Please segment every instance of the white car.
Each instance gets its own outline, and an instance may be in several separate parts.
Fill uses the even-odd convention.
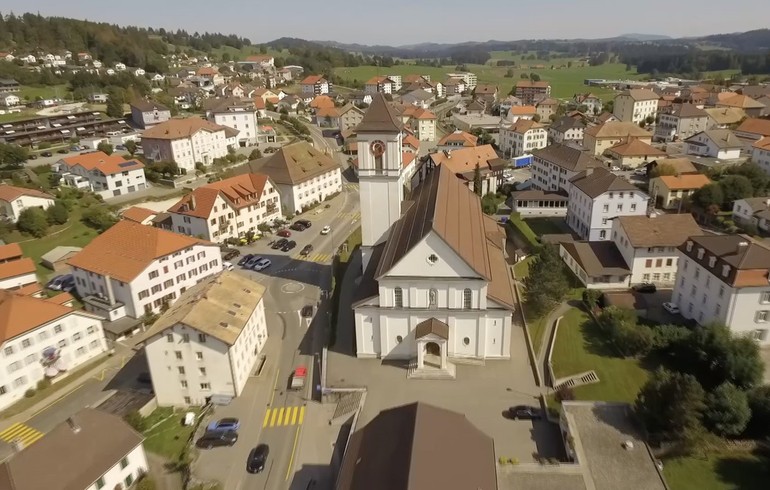
[[[618,166],[612,166],[611,169],[611,171],[616,172],[616,171],[620,171],[622,169]]]
[[[260,261],[256,263],[257,264],[253,266],[253,270],[257,271],[261,271],[271,266],[271,261],[268,259],[261,259]]]
[[[330,233],[331,229],[329,225],[327,225],[323,227],[321,231],[321,235],[326,235]]]
[[[665,310],[672,314],[679,314],[680,312],[678,306],[670,302],[666,302],[662,304],[662,305]]]
[[[230,262],[224,261],[222,264],[222,268],[223,270],[232,271],[234,270],[234,265]]]

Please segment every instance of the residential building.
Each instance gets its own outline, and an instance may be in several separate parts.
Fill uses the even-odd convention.
[[[167,107],[154,101],[143,99],[138,99],[131,102],[131,117],[134,124],[141,129],[146,129],[171,119],[171,110]]]
[[[655,136],[656,140],[665,141],[670,141],[687,139],[697,133],[710,128],[712,123],[709,114],[704,110],[692,104],[678,104],[659,112],[658,118],[658,122],[655,128]]]
[[[138,206],[131,206],[120,213],[121,219],[129,220],[144,225],[151,225],[153,221],[160,213],[150,209]]]
[[[577,118],[565,116],[552,123],[548,129],[548,136],[551,143],[563,143],[571,141],[582,143],[585,129],[585,125],[581,118]]]
[[[516,83],[514,95],[526,105],[534,105],[536,101],[542,98],[550,97],[551,91],[550,83],[546,81],[539,81],[521,80]]]
[[[400,75],[387,75],[387,76],[393,83],[394,84],[392,88],[393,88],[394,93],[399,92],[402,88],[402,76]]]
[[[679,263],[676,282],[671,301],[677,305],[685,318],[695,320],[701,325],[719,322],[729,327],[735,335],[750,337],[763,346],[770,343],[768,324],[770,320],[770,284],[768,280],[768,265],[770,261],[770,249],[743,235],[706,235],[691,237],[679,247]]]
[[[436,102],[436,96],[434,93],[421,89],[416,89],[418,90],[411,91],[403,95],[399,99],[400,102],[417,106],[423,109],[427,109]]]
[[[502,173],[509,165],[508,161],[499,157],[497,153],[491,145],[480,145],[482,146],[469,147],[433,153],[429,155],[429,160],[421,169],[420,180],[424,179],[429,171],[438,166],[448,167],[452,174],[461,179],[467,187],[473,191],[475,171],[478,166],[481,179],[481,195],[497,192],[498,187],[502,182]]]
[[[566,217],[568,202],[568,196],[562,192],[545,191],[532,189],[528,189],[520,191],[515,191],[511,194],[512,198],[512,210],[518,213],[522,218],[531,217]]]
[[[355,129],[359,125],[363,119],[364,111],[352,104],[347,104],[338,110],[339,129],[342,131]]]
[[[766,137],[752,144],[752,154],[751,161],[759,165],[767,174],[770,174],[770,137]]]
[[[469,72],[458,72],[456,73],[447,73],[446,76],[453,79],[462,79],[464,88],[463,91],[473,91],[479,81],[476,74]]]
[[[111,321],[127,316],[137,318],[160,311],[166,306],[173,303],[182,293],[206,277],[221,271],[221,253],[217,244],[126,220],[122,220],[95,238],[79,253],[69,261],[79,297],[84,301],[86,310],[100,315]]]
[[[198,118],[191,117],[183,119],[173,119],[157,125],[144,132],[142,136],[142,144],[145,157],[153,161],[175,161],[180,168],[190,172],[195,172],[195,163],[200,162],[206,165],[212,164],[214,159],[224,157],[228,154],[228,149],[236,146],[239,131]]]
[[[401,119],[405,126],[411,130],[419,141],[434,141],[436,138],[436,128],[437,118],[431,111],[412,105],[406,105],[397,110],[400,114]]]
[[[276,218],[281,218],[281,203],[279,194],[275,186],[265,174],[246,173],[215,182],[196,188],[168,209],[172,224],[173,231],[215,242],[223,242],[231,238],[240,238],[250,232],[256,233],[260,224],[272,224]]]
[[[533,120],[537,114],[537,108],[532,105],[524,105],[520,106],[511,106],[508,111],[505,115],[505,120],[514,123],[521,119],[529,120]]]
[[[552,115],[553,117],[557,113],[560,103],[558,100],[550,97],[547,97],[536,100],[535,105],[536,109],[541,121],[549,122]]]
[[[666,157],[666,152],[654,147],[649,144],[634,138],[628,140],[611,147],[604,152],[604,155],[612,160],[613,166],[636,168],[658,158]]]
[[[614,243],[610,241],[581,241],[565,240],[559,242],[559,253],[566,266],[571,270],[582,284],[588,289],[598,289],[602,290],[615,289],[627,289],[630,284],[631,271]]]
[[[36,207],[45,209],[54,204],[55,198],[51,195],[38,190],[4,184],[0,184],[0,217],[15,223],[18,219],[20,214],[26,209]]]
[[[749,117],[760,117],[765,108],[765,105],[745,95],[726,93],[722,93],[723,97],[720,97],[716,100],[714,105],[718,108],[722,107],[742,109]]]
[[[244,61],[238,61],[237,64],[251,65],[254,67],[274,67],[274,57],[271,55],[251,55],[246,57]]]
[[[660,165],[665,165],[673,170],[675,175],[694,173],[699,173],[689,158],[667,158],[659,158],[651,162],[647,165],[648,175],[657,167]]]
[[[138,160],[126,160],[121,156],[116,154],[108,155],[100,150],[60,159],[54,166],[54,171],[61,176],[61,185],[81,189],[87,189],[105,198],[123,195],[142,190],[147,187],[144,170],[144,165]]]
[[[733,133],[738,137],[754,141],[758,141],[763,138],[770,137],[770,119],[745,118],[738,126]]]
[[[590,93],[586,93],[582,94],[574,94],[571,103],[571,105],[580,110],[581,106],[585,106],[585,114],[594,115],[601,113],[603,108],[603,104],[600,98]]]
[[[472,89],[474,97],[485,102],[487,105],[492,106],[498,103],[498,99],[499,91],[497,85],[487,84],[478,84]]]
[[[595,155],[602,155],[608,149],[620,143],[634,138],[648,144],[652,144],[652,134],[642,128],[637,124],[630,122],[612,121],[589,127],[584,132],[583,146],[589,150]]]
[[[17,80],[13,79],[0,78],[0,93],[13,93],[21,91],[21,86]]]
[[[770,197],[754,197],[741,199],[734,201],[732,215],[735,222],[743,226],[754,226],[759,232],[770,233]]]
[[[685,174],[660,176],[650,179],[649,186],[650,194],[656,207],[663,209],[681,209],[684,204],[688,202],[693,193],[697,190],[711,182],[709,178],[702,174]]]
[[[259,140],[259,120],[258,111],[252,99],[241,99],[233,97],[234,98],[221,99],[207,108],[206,113],[207,120],[217,125],[230,128],[238,132],[237,137],[238,145],[242,147],[256,145]]]
[[[596,168],[605,167],[604,163],[589,152],[570,146],[556,143],[532,152],[533,156],[531,185],[534,189],[544,191],[568,191],[570,178],[590,168]]]
[[[84,408],[56,426],[36,442],[8,458],[0,467],[0,488],[8,490],[34,490],[54,488],[72,490],[108,490],[130,488],[150,470],[142,442],[144,438],[119,416],[93,408]],[[47,464],[43,472],[41,461],[56,461],[58,464]]]
[[[19,245],[14,243],[4,245],[0,245],[0,289],[7,290],[19,290],[37,282],[36,269],[34,261],[29,258],[23,257],[21,249]]]
[[[294,215],[341,192],[342,188],[341,168],[333,157],[316,149],[307,142],[297,142],[282,147],[271,156],[258,161],[250,162],[242,167],[244,172],[250,172],[266,174],[280,194],[280,202],[285,214]]]
[[[700,132],[684,140],[686,144],[686,153],[694,155],[712,157],[720,159],[735,159],[740,157],[740,152],[744,148],[744,144],[741,140],[737,138],[733,132],[727,129],[714,129]]]
[[[38,298],[15,291],[0,290],[0,317],[4,318],[0,326],[0,348],[3,352],[0,373],[0,409],[4,409],[16,402],[25,398],[25,392],[30,389],[37,389],[38,382],[45,379],[55,381],[67,376],[67,373],[105,353],[107,348],[100,317],[62,304],[59,296]],[[73,299],[68,293],[63,293],[67,298]],[[11,263],[21,262],[28,259],[22,259]],[[35,441],[25,440],[27,444]]]
[[[437,149],[439,151],[449,151],[467,147],[477,147],[478,137],[464,131],[456,130],[455,131],[446,135],[438,142]]]
[[[233,397],[240,396],[246,383],[253,371],[268,337],[264,300],[265,286],[235,272],[225,271],[209,277],[185,291],[169,309],[165,311],[146,334],[145,351],[154,389],[159,406],[203,406],[212,396]]]
[[[445,91],[447,97],[454,95],[462,95],[467,89],[466,83],[463,78],[453,78],[449,77],[443,84]]]
[[[385,76],[374,76],[365,83],[364,88],[364,93],[372,95],[378,93],[392,94],[396,92],[394,88],[395,84],[391,79]]]
[[[303,94],[318,95],[329,94],[332,85],[327,81],[323,75],[309,75],[300,82],[301,92]]]
[[[710,129],[727,129],[733,125],[737,125],[748,116],[746,114],[743,109],[732,107],[722,107],[718,108],[709,108],[703,109],[708,113],[711,120]]]
[[[547,139],[547,132],[544,126],[532,120],[520,119],[511,126],[504,126],[500,128],[499,146],[505,157],[513,158],[527,154],[531,154],[533,150],[545,148],[548,144]]]
[[[613,113],[619,121],[637,124],[644,122],[648,118],[655,119],[658,108],[659,95],[651,90],[645,89],[632,89],[619,93],[614,100],[614,108]]]
[[[584,240],[594,241],[611,239],[610,234],[613,219],[619,216],[645,215],[647,212],[649,197],[628,181],[603,168],[596,168],[590,167],[570,179],[569,193],[569,203],[567,215],[567,224]]]
[[[20,99],[17,95],[11,94],[2,94],[0,97],[0,105],[6,107],[14,107],[20,103]]]

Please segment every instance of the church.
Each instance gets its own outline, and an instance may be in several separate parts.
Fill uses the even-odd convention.
[[[454,376],[454,362],[510,358],[511,322],[515,303],[512,277],[505,259],[505,235],[494,219],[483,214],[479,198],[448,167],[440,165],[428,172],[412,190],[403,172],[402,155],[402,123],[382,94],[377,94],[357,129],[362,236],[362,274],[353,306],[355,319],[357,356],[361,358],[401,359],[411,361],[417,371],[434,369]]]

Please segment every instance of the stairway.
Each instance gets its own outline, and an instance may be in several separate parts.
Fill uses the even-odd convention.
[[[554,387],[557,391],[564,387],[569,388],[573,388],[578,386],[596,383],[600,382],[598,375],[592,370],[559,380],[554,383]]]

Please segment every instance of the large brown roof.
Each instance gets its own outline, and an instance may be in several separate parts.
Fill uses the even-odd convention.
[[[53,200],[54,197],[44,192],[34,189],[13,186],[5,184],[0,184],[0,200],[5,201],[10,203],[21,196],[28,196],[44,198]]]
[[[539,81],[521,80],[516,83],[516,88],[545,88],[550,86],[550,83],[546,81]]]
[[[633,138],[629,140],[622,142],[608,149],[607,151],[621,156],[637,156],[652,157],[665,156],[667,153],[654,147],[649,144],[637,139]]]
[[[605,164],[589,152],[566,145],[555,143],[541,149],[532,150],[532,154],[536,157],[565,169],[575,172],[580,172],[588,168],[603,167]]]
[[[382,411],[370,422],[352,435],[340,469],[336,490],[420,490],[431,489],[454,490],[497,490],[496,468],[493,439],[476,428],[462,414],[419,402]]]
[[[440,146],[448,144],[450,142],[461,142],[463,146],[470,147],[476,146],[477,140],[478,142],[478,137],[464,131],[457,130],[453,132],[448,134],[441,139],[438,144]]]
[[[4,262],[11,259],[15,260],[22,257],[23,253],[20,246],[16,243],[8,243],[10,244],[0,245],[0,262]]]
[[[712,272],[712,274],[722,281],[734,287],[767,287],[770,276],[770,250],[747,237],[742,235],[704,235],[700,236],[693,236],[679,247],[680,251],[699,264]],[[711,256],[716,258],[715,264],[712,268],[709,264]],[[705,250],[703,256],[699,260],[697,252],[701,249]],[[693,245],[690,251],[686,249],[691,241]],[[725,276],[725,266],[730,266]]]
[[[356,131],[358,133],[372,132],[377,133],[389,133],[400,132],[403,126],[400,118],[393,107],[389,104],[382,93],[374,94],[372,102],[365,113],[361,123],[357,126]]]
[[[211,132],[224,131],[228,129],[224,126],[218,125],[203,119],[195,117],[180,119],[171,119],[161,123],[145,131],[142,135],[142,139],[165,139],[172,140],[176,139],[187,138],[202,130]]]
[[[730,129],[712,129],[703,131],[683,140],[689,143],[698,144],[695,137],[703,134],[709,138],[717,147],[722,149],[739,148],[743,148],[744,144]]]
[[[765,105],[747,96],[739,94],[735,94],[728,97],[723,98],[717,101],[716,105],[719,106],[735,107],[745,109],[760,109],[765,107]]]
[[[122,172],[144,168],[144,166],[139,160],[128,160],[117,154],[108,155],[100,151],[96,151],[61,159],[69,168],[79,165],[88,171],[97,170],[105,175],[110,175]]]
[[[489,171],[489,162],[499,158],[494,148],[490,145],[481,145],[483,146],[465,147],[447,152],[439,152],[431,154],[430,157],[436,166],[446,166],[455,174],[470,176],[475,170],[477,163],[482,171]]]
[[[130,106],[138,109],[142,112],[148,112],[156,110],[161,111],[169,111],[170,109],[162,104],[157,102],[146,99],[136,99],[130,103]]]
[[[578,242],[562,242],[561,245],[590,277],[607,276],[605,275],[627,276],[631,273],[625,261],[613,241],[596,241],[592,242],[580,241]]]
[[[0,476],[0,488],[11,490],[37,490],[46,489],[69,490],[81,490],[92,487],[97,479],[118,463],[135,448],[142,443],[143,438],[118,416],[92,408],[85,408],[71,417],[73,423],[79,430],[74,430],[68,422],[63,422],[39,440],[2,464],[4,476]]]
[[[267,174],[245,173],[204,185],[195,189],[169,208],[168,212],[192,216],[206,219],[210,216],[217,197],[220,196],[235,209],[257,204],[261,198],[265,185],[268,180]]]
[[[660,181],[664,183],[669,190],[685,190],[698,189],[710,183],[711,181],[708,177],[702,174],[681,174],[672,176],[670,175],[661,176],[657,177]]]
[[[698,172],[690,159],[685,157],[681,157],[679,158],[660,158],[655,160],[652,167],[648,167],[651,169],[658,165],[663,165],[663,164],[671,166],[675,170],[677,174],[694,173]]]
[[[616,175],[605,168],[596,168],[589,171],[584,171],[573,177],[570,181],[576,188],[580,190],[588,196],[594,198],[606,192],[615,191],[638,191],[641,193],[638,188],[626,180]]]
[[[36,328],[73,312],[71,308],[51,301],[22,294],[18,291],[0,290],[0,344]]]
[[[611,121],[598,125],[589,127],[585,130],[585,134],[593,136],[598,139],[603,138],[632,137],[651,138],[652,134],[632,122]]]
[[[681,118],[708,118],[709,114],[704,110],[700,108],[693,104],[685,103],[676,105],[670,112],[673,116]]]
[[[651,217],[646,215],[638,216],[620,216],[615,218],[626,234],[630,243],[634,247],[676,247],[680,245],[690,236],[701,234],[701,229],[690,214],[664,214]]]
[[[741,132],[751,133],[760,136],[770,136],[770,120],[766,119],[750,118],[746,118],[736,129],[736,131]]]
[[[435,318],[431,318],[417,324],[415,328],[415,338],[419,339],[430,334],[434,334],[441,338],[445,339],[449,339],[449,326],[445,323],[440,321]]]
[[[704,109],[715,122],[720,125],[725,125],[734,124],[739,122],[747,116],[743,109],[735,107],[716,107],[712,108]]]
[[[30,258],[26,258],[0,263],[0,279],[6,279],[32,273],[35,273],[36,269],[34,261]]]
[[[127,220],[121,220],[89,243],[76,255],[67,262],[72,266],[103,275],[107,275],[124,282],[130,282],[146,269],[154,260],[198,244],[211,244],[205,241],[150,226],[146,226]]]
[[[158,212],[150,209],[138,206],[133,206],[121,212],[121,218],[140,223],[150,218],[157,216]]]
[[[265,159],[251,162],[245,167],[252,172],[260,172],[266,174],[276,184],[294,185],[311,179],[339,168],[339,165],[334,158],[316,149],[307,142],[298,142],[282,147],[270,157]]]

